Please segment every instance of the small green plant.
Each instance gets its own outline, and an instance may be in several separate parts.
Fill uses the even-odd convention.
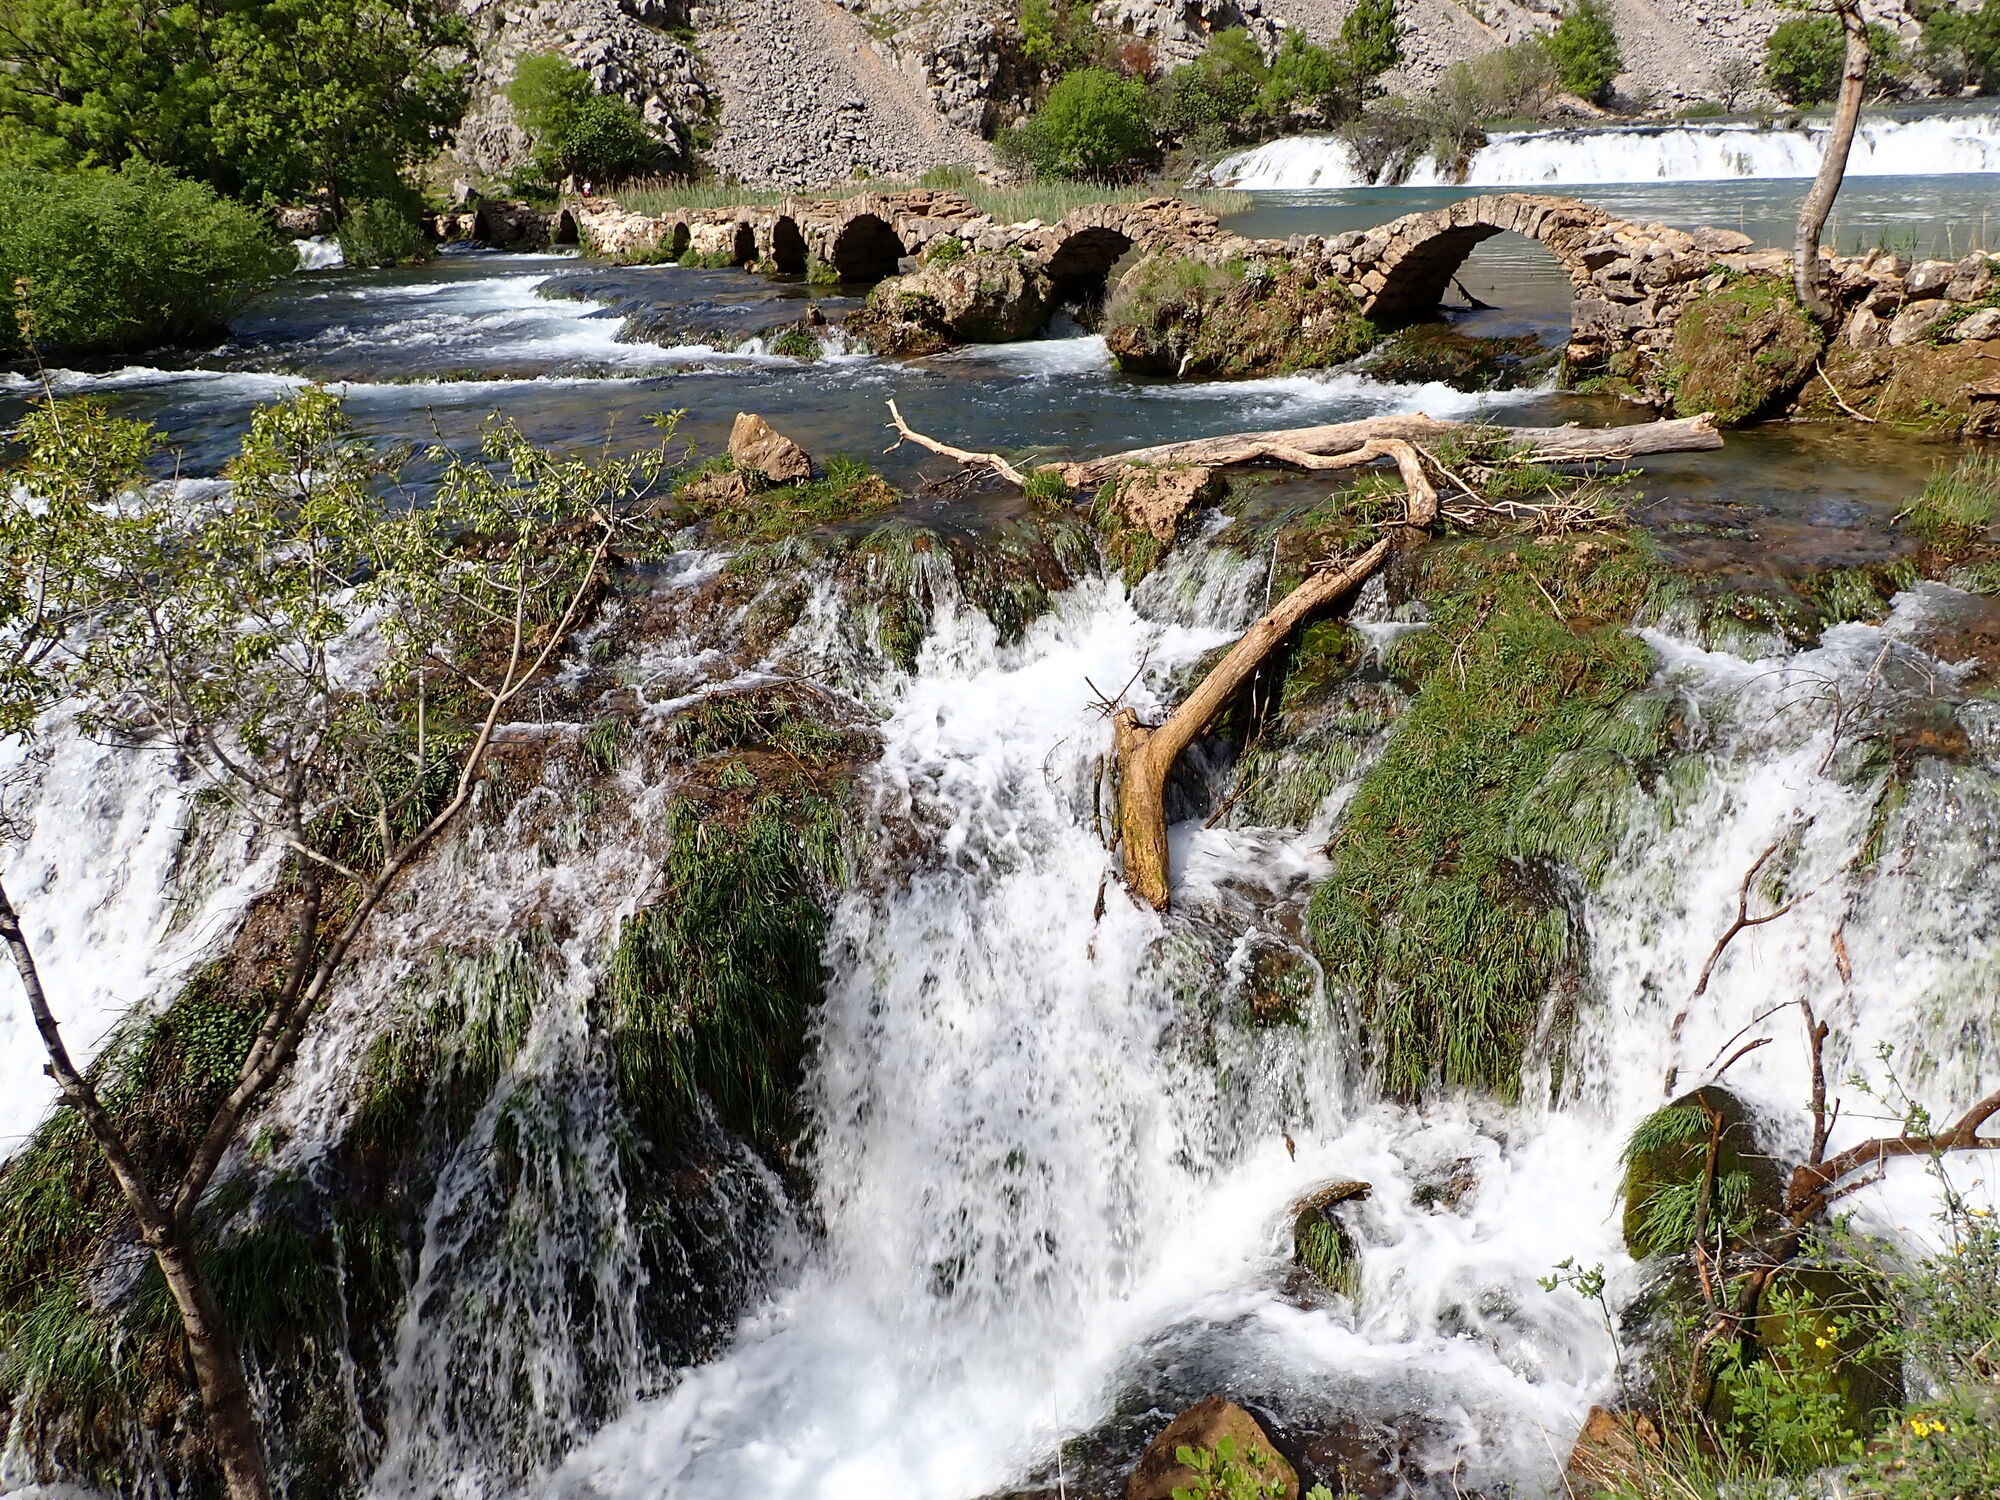
[[[947,235],[933,241],[924,252],[924,261],[929,264],[947,264],[962,259],[969,253],[964,241],[956,236]]]
[[[1044,509],[1055,509],[1066,507],[1074,498],[1073,493],[1061,474],[1053,469],[1040,469],[1029,473],[1022,493],[1031,506]]]
[[[809,361],[818,359],[822,352],[819,340],[805,328],[795,327],[784,330],[771,341],[769,348],[772,354]]]
[[[1271,1466],[1269,1457],[1260,1447],[1240,1445],[1235,1437],[1226,1434],[1218,1438],[1213,1447],[1179,1446],[1175,1452],[1176,1461],[1195,1476],[1194,1483],[1174,1486],[1172,1500],[1282,1500],[1288,1487],[1283,1478],[1266,1472]],[[1304,1500],[1334,1500],[1330,1491],[1321,1484],[1308,1493]]]

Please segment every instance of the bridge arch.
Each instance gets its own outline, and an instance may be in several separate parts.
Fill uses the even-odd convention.
[[[1470,198],[1438,210],[1406,216],[1374,231],[1369,237],[1381,246],[1373,268],[1374,289],[1362,309],[1372,316],[1388,320],[1423,316],[1440,304],[1453,276],[1479,242],[1508,231],[1539,241],[1561,266],[1578,292],[1589,288],[1591,269],[1582,256],[1585,245],[1611,221],[1608,214],[1580,202],[1521,194],[1501,194]]]
[[[877,214],[865,212],[854,215],[840,227],[832,242],[830,258],[839,278],[846,282],[872,282],[896,274],[899,262],[908,252],[888,222]]]
[[[779,215],[773,222],[770,241],[770,259],[778,272],[802,274],[808,270],[808,245],[797,221],[792,215]]]
[[[731,264],[738,267],[752,267],[758,258],[755,228],[748,220],[737,220],[734,227],[731,251]]]
[[[1101,298],[1105,291],[1109,273],[1115,263],[1133,247],[1135,241],[1120,229],[1104,225],[1092,225],[1076,229],[1061,240],[1046,261],[1046,270],[1054,286],[1057,302],[1091,302]]]
[[[565,208],[560,211],[555,220],[551,236],[551,243],[561,246],[573,246],[579,244],[579,231],[577,219],[571,209]]]

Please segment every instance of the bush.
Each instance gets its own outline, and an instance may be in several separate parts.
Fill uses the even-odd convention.
[[[1254,42],[1243,28],[1229,28],[1214,35],[1204,56],[1169,72],[1154,89],[1154,111],[1162,131],[1201,151],[1211,151],[1256,131],[1270,74]]]
[[[1459,63],[1446,70],[1434,94],[1443,118],[1476,121],[1509,118],[1538,119],[1545,113],[1551,97],[1561,84],[1548,39],[1536,36]]]
[[[1051,90],[1041,109],[1001,140],[1002,154],[1039,175],[1103,180],[1134,176],[1158,157],[1148,119],[1148,97],[1143,85],[1091,66],[1064,75]]]
[[[259,214],[156,166],[133,164],[120,171],[54,172],[17,166],[0,167],[0,284],[12,289],[18,278],[27,280],[27,306],[36,343],[44,353],[102,353],[124,351],[216,334],[252,295],[290,264],[290,251],[277,245]],[[15,318],[0,320],[0,351],[13,358],[25,350]]]
[[[1348,72],[1334,51],[1309,42],[1300,31],[1288,31],[1270,68],[1263,92],[1264,107],[1275,112],[1299,107],[1319,109],[1330,118],[1339,118],[1350,84]]]
[[[1566,90],[1587,100],[1599,101],[1605,97],[1624,64],[1608,11],[1600,0],[1579,0],[1548,37],[1547,45],[1557,76]]]
[[[1924,18],[1917,50],[1918,64],[1946,90],[1957,94],[1970,84],[1983,94],[2000,88],[2000,0],[1985,0],[1978,11],[1962,11],[1949,4],[1940,4]]]
[[[612,179],[659,167],[663,145],[651,135],[638,111],[621,96],[598,93],[585,70],[553,54],[532,54],[520,60],[506,90],[520,124],[536,139],[532,170],[550,182],[572,176],[589,179]]]
[[[1843,68],[1844,39],[1839,18],[1829,15],[1790,18],[1776,26],[1765,44],[1764,81],[1783,99],[1794,105],[1812,105],[1831,101],[1838,90]],[[1884,27],[1871,23],[1868,27],[1871,51],[1870,75],[1879,86],[1898,87],[1907,79],[1908,65],[1898,38]]]
[[[393,192],[404,169],[433,155],[460,118],[470,80],[470,25],[444,0],[208,0],[168,6],[136,5],[130,0],[11,0],[0,67],[0,132],[57,164],[115,166],[134,159],[166,164],[229,195],[295,202],[323,192],[340,199]]]
[[[1397,13],[1395,0],[1360,0],[1343,20],[1340,33],[1340,46],[1351,75],[1366,85],[1398,65],[1403,59],[1401,41],[1405,28]]]
[[[1047,76],[1055,77],[1090,66],[1098,49],[1098,38],[1088,0],[1074,6],[1059,6],[1051,0],[1021,0],[1015,21],[1023,57]]]
[[[423,229],[415,205],[401,198],[371,198],[350,206],[338,229],[338,239],[346,265],[358,268],[372,268],[429,260],[434,249]]]

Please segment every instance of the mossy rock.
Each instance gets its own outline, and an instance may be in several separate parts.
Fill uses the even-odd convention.
[[[1799,391],[1794,409],[1796,415],[1818,419],[1849,420],[1852,416],[1840,403],[1880,422],[1920,429],[1940,436],[1991,437],[2000,430],[2000,339],[1939,345],[1920,343],[1856,351],[1841,344],[1828,351],[1824,364],[1827,381],[1813,380]]]
[[[1900,1360],[1887,1339],[1899,1322],[1883,1277],[1857,1265],[1796,1263],[1778,1274],[1767,1291],[1753,1330],[1761,1351],[1776,1365],[1796,1377],[1807,1376],[1839,1395],[1844,1422],[1862,1438],[1880,1426],[1883,1416],[1902,1406],[1904,1394]]]
[[[1711,411],[1721,426],[1736,426],[1780,409],[1811,372],[1825,344],[1824,335],[1798,304],[1790,288],[1774,277],[1748,277],[1691,302],[1675,323],[1668,375],[1677,414],[1685,417]]]
[[[1365,368],[1379,381],[1414,384],[1437,381],[1462,390],[1495,390],[1516,388],[1533,383],[1559,364],[1561,351],[1544,347],[1536,336],[1475,337],[1443,322],[1420,323],[1398,331],[1368,356]]]
[[[1283,257],[1231,260],[1217,265],[1175,252],[1162,252],[1140,261],[1118,282],[1104,313],[1104,331],[1108,346],[1121,371],[1193,379],[1262,377],[1335,365],[1359,356],[1374,344],[1378,334],[1339,279],[1320,275]]]
[[[1628,1251],[1637,1259],[1686,1249],[1687,1205],[1704,1180],[1709,1142],[1719,1124],[1714,1180],[1732,1218],[1755,1217],[1776,1207],[1782,1195],[1783,1175],[1779,1162],[1765,1151],[1748,1108],[1729,1090],[1710,1085],[1678,1098],[1640,1124],[1628,1149],[1624,1187],[1623,1235]]]
[[[1293,1213],[1294,1262],[1324,1288],[1353,1300],[1358,1297],[1360,1285],[1360,1250],[1352,1232],[1342,1221],[1339,1211],[1344,1205],[1365,1200],[1373,1190],[1369,1182],[1340,1181],[1318,1190],[1295,1205]]]

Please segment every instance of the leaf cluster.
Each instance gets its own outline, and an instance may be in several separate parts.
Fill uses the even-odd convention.
[[[544,180],[557,181],[569,176],[605,180],[657,170],[665,149],[647,128],[638,111],[622,95],[599,93],[586,70],[555,54],[537,53],[521,58],[506,89],[517,118],[535,139],[536,149],[530,168]]]
[[[136,162],[119,171],[54,171],[17,164],[0,171],[0,285],[14,298],[17,315],[0,323],[0,357],[17,357],[36,350],[49,353],[101,353],[188,340],[219,332],[246,301],[294,261],[289,251],[278,248],[261,216],[167,170]]]
[[[118,166],[132,160],[174,167],[222,192],[252,200],[293,201],[323,192],[335,198],[392,191],[406,167],[434,152],[455,125],[467,99],[469,27],[453,8],[436,0],[189,0],[163,7],[146,0],[18,0],[0,38],[0,129],[45,163]]]

